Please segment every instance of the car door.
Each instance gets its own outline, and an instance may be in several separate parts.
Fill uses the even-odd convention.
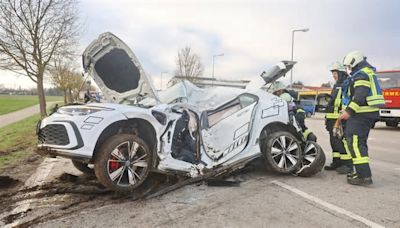
[[[215,160],[217,160],[231,153],[237,153],[243,150],[247,144],[249,138],[249,134],[251,126],[251,120],[253,111],[257,103],[258,98],[256,96],[249,94],[242,94],[235,99],[221,106],[215,110],[209,111],[207,112],[208,118],[208,127],[202,130],[203,142],[206,151],[209,156]]]

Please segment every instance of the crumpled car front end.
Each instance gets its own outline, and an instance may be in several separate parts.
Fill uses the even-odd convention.
[[[40,121],[37,126],[38,143],[37,152],[42,155],[57,156],[67,157],[75,160],[79,160],[87,162],[91,160],[98,139],[100,135],[107,126],[116,121],[127,118],[123,114],[116,110],[103,104],[102,106],[93,104],[94,105],[74,105],[61,107],[58,111]]]

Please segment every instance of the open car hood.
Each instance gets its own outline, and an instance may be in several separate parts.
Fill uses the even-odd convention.
[[[138,96],[151,97],[159,101],[151,80],[144,71],[140,63],[130,48],[122,41],[112,33],[107,32],[102,34],[87,47],[83,54],[83,67],[85,72],[89,74],[100,88],[108,102],[118,103],[127,99],[136,99]]]

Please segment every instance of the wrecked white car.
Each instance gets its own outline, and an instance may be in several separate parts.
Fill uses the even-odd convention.
[[[104,33],[87,47],[83,55],[83,67],[101,89],[108,103],[95,103],[83,105],[71,105],[62,107],[55,113],[38,123],[37,132],[39,141],[38,152],[43,155],[69,157],[75,166],[83,172],[89,172],[92,165],[99,182],[108,188],[121,192],[130,191],[141,185],[151,172],[159,172],[171,175],[181,175],[189,178],[198,178],[215,177],[242,168],[249,162],[261,156],[265,158],[266,164],[271,170],[281,173],[293,173],[304,176],[310,176],[320,171],[326,159],[321,148],[315,142],[306,142],[289,109],[287,102],[261,89],[266,83],[270,83],[283,76],[293,67],[294,62],[284,61],[273,66],[259,78],[251,82],[246,89],[216,88],[200,89],[188,82],[183,82],[159,94],[154,90],[151,80],[145,73],[136,57],[129,47],[111,33]]]

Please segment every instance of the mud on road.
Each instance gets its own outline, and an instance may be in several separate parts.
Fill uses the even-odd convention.
[[[58,218],[84,210],[87,208],[100,207],[105,205],[136,201],[154,197],[174,190],[182,186],[196,182],[196,181],[187,182],[188,178],[183,180],[179,178],[154,173],[137,189],[131,193],[127,194],[116,193],[106,189],[98,182],[95,176],[82,174],[78,175],[63,173],[51,181],[41,185],[36,185],[31,187],[23,186],[21,181],[8,176],[1,176],[0,180],[4,183],[0,189],[0,226],[16,227],[27,227]],[[237,182],[227,182],[231,184],[237,185]]]

